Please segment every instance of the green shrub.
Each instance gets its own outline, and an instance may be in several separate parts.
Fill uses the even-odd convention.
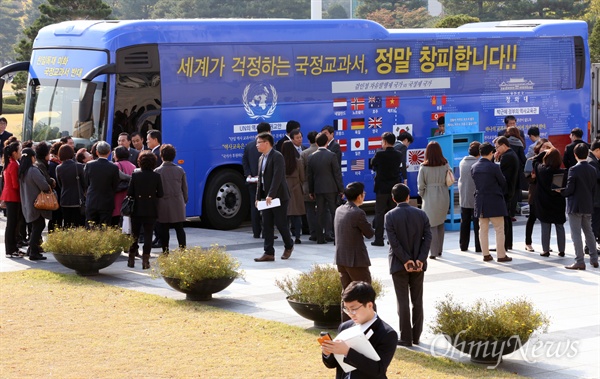
[[[133,241],[132,237],[122,233],[121,228],[111,228],[113,227],[88,229],[84,227],[76,227],[78,228],[56,229],[49,233],[46,241],[42,245],[45,251],[61,254],[70,255],[91,255],[98,259],[102,256],[128,250]]]
[[[10,104],[4,103],[2,107],[2,113],[5,114],[17,114],[21,113],[21,115],[24,111],[24,105],[12,104]]]

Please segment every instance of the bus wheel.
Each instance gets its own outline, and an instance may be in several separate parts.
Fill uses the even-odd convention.
[[[211,179],[206,188],[204,196],[203,216],[202,218],[211,228],[222,230],[227,230],[236,228],[245,220],[249,206],[249,195],[242,175],[236,171],[231,169],[227,169],[219,172]]]

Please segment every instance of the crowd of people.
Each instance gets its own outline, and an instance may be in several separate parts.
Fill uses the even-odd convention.
[[[1,199],[6,217],[5,242],[6,258],[19,258],[28,256],[30,260],[46,260],[42,246],[42,234],[48,219],[48,232],[58,228],[81,227],[121,227],[133,236],[134,241],[129,250],[128,267],[134,267],[136,257],[140,257],[138,244],[142,243],[142,269],[148,269],[151,248],[161,248],[163,253],[169,253],[169,228],[175,229],[179,248],[186,248],[186,238],[183,226],[185,219],[185,206],[188,200],[188,191],[185,170],[175,163],[176,148],[169,144],[163,144],[160,132],[156,130],[148,130],[145,144],[139,133],[134,136],[141,140],[141,150],[133,148],[131,135],[122,132],[118,137],[118,146],[113,149],[106,141],[98,141],[89,150],[82,148],[76,151],[73,137],[67,136],[49,145],[45,141],[35,144],[30,141],[22,142],[5,130],[7,123],[6,118],[0,118],[0,136],[2,140],[2,180]],[[40,192],[54,192],[60,206],[56,211],[36,209],[35,202]],[[135,203],[132,214],[126,219],[121,214],[121,205],[126,197],[132,198]]]

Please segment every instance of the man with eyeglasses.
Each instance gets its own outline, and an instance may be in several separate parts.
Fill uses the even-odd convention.
[[[427,259],[432,239],[432,235],[428,217],[425,212],[409,204],[410,196],[410,190],[406,185],[399,183],[392,188],[392,197],[397,206],[385,215],[385,227],[390,245],[389,254],[390,273],[392,277],[397,300],[400,331],[400,338],[397,343],[401,346],[409,347],[415,344],[419,344],[420,336],[422,332],[424,316],[423,311],[423,289],[424,273],[427,267]],[[410,302],[413,313],[411,318]]]
[[[325,366],[329,368],[336,368],[336,379],[386,378],[386,371],[395,353],[398,335],[394,329],[378,317],[374,305],[376,295],[374,289],[368,282],[354,281],[347,286],[342,295],[343,309],[352,319],[342,323],[338,329],[338,333],[347,329],[358,326],[365,335],[381,359],[376,361],[366,357],[350,347],[342,340],[324,341],[322,345],[322,359]],[[343,370],[333,354],[339,354],[344,356],[343,362],[357,369],[347,373]]]

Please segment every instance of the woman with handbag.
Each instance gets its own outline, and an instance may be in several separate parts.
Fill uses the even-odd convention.
[[[69,145],[66,144],[61,146],[58,152],[58,156],[62,163],[56,167],[56,173],[58,185],[61,189],[61,200],[60,205],[62,212],[65,227],[75,227],[84,225],[84,219],[82,209],[85,203],[85,190],[83,186],[83,180],[84,166],[73,159],[75,155],[74,149]]]
[[[422,209],[427,215],[429,219],[432,235],[432,240],[430,250],[430,258],[435,259],[442,255],[444,238],[444,225],[449,207],[449,186],[446,179],[448,175],[450,183],[452,175],[447,173],[451,169],[446,158],[443,155],[439,143],[432,141],[426,146],[424,162],[421,165],[418,175],[418,193],[422,199]]]
[[[18,239],[18,224],[24,222],[21,207],[19,187],[18,172],[19,164],[17,162],[21,156],[21,147],[19,142],[12,142],[5,147],[3,151],[4,155],[4,165],[3,176],[4,184],[1,199],[5,202],[6,208],[6,216],[7,218],[4,239],[5,243],[5,253],[7,258],[16,258],[25,256],[19,250],[17,245]]]
[[[128,267],[134,267],[135,257],[139,247],[138,242],[140,231],[143,225],[144,233],[144,240],[142,260],[142,269],[150,269],[149,259],[152,246],[152,236],[155,222],[158,216],[158,199],[163,197],[163,189],[160,174],[154,172],[157,159],[155,155],[149,149],[140,153],[137,161],[141,171],[133,171],[127,195],[134,199],[135,204],[131,217],[131,231],[134,241],[129,250]]]
[[[114,164],[118,166],[120,173],[120,177],[123,176],[120,180],[114,198],[114,207],[111,224],[117,226],[121,225],[121,206],[124,199],[127,195],[127,191],[129,187],[130,177],[133,172],[136,168],[134,164],[129,161],[129,156],[130,154],[127,148],[123,146],[119,146],[114,149]]]
[[[52,214],[51,210],[42,210],[35,208],[34,203],[42,191],[47,192],[52,191],[51,187],[46,179],[39,169],[33,166],[36,160],[34,150],[30,148],[26,148],[22,150],[19,169],[19,186],[22,210],[24,215],[25,221],[32,224],[32,228],[28,251],[29,260],[44,260],[47,258],[41,254],[42,233],[45,227],[45,219],[50,219]]]

